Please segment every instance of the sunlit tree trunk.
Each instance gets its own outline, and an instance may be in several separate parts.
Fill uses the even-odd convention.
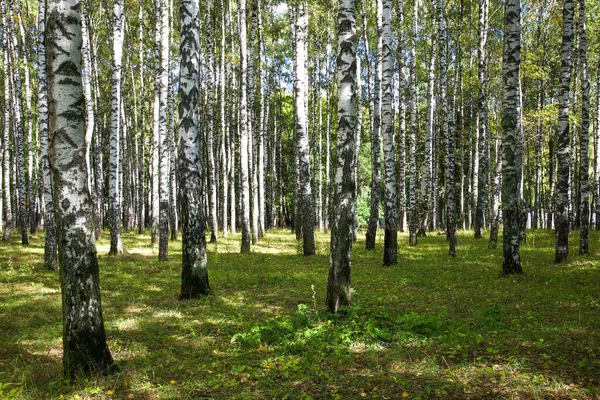
[[[403,233],[405,228],[406,187],[405,152],[406,122],[405,113],[406,107],[405,78],[403,70],[405,63],[403,54],[404,48],[404,44],[403,35],[399,33],[396,54],[399,67],[398,70],[398,128],[397,136],[398,148],[398,182],[397,186],[398,200],[398,229]],[[404,0],[398,0],[396,4],[396,15],[398,19],[398,24],[401,28],[404,24]]]
[[[569,119],[569,98],[571,78],[574,30],[573,26],[574,10],[574,0],[564,0],[563,7],[563,31],[562,40],[560,80],[558,96],[559,110],[557,135],[556,152],[558,166],[556,183],[555,204],[555,262],[559,263],[568,259],[569,250],[568,239],[570,229],[568,212],[569,204]]]
[[[40,0],[38,11],[38,52],[37,56],[38,68],[38,89],[39,93],[38,98],[39,128],[41,151],[41,163],[43,190],[43,197],[45,205],[45,213],[44,217],[46,234],[45,233],[44,265],[47,270],[55,270],[57,266],[57,251],[56,222],[54,212],[54,208],[50,167],[48,157],[48,84],[46,72],[46,62],[45,39],[46,9],[45,0]],[[0,214],[2,209],[0,205]]]
[[[154,0],[156,22],[154,46],[155,46],[155,61],[157,65],[155,69],[154,94],[153,107],[153,122],[151,154],[151,166],[150,171],[151,177],[150,181],[151,191],[150,201],[151,205],[151,242],[154,247],[159,241],[159,235],[160,231],[159,216],[159,157],[160,142],[159,131],[160,94],[161,78],[161,68],[160,64],[161,54],[162,21],[161,12],[162,7],[161,4],[163,0]]]
[[[227,102],[226,73],[226,62],[225,58],[226,52],[226,15],[225,10],[226,4],[225,0],[221,0],[221,8],[220,13],[221,21],[220,64],[219,68],[220,96],[220,112],[221,144],[220,148],[221,162],[221,176],[223,191],[222,215],[223,237],[227,237],[229,225],[228,218],[229,205],[228,192],[229,187],[228,178],[229,173],[228,160],[226,148],[231,139],[228,137],[226,109]]]
[[[411,42],[409,72],[410,86],[410,124],[409,147],[409,166],[410,170],[409,187],[409,245],[413,246],[417,245],[418,212],[417,197],[417,167],[416,163],[417,135],[417,86],[416,67],[417,25],[419,1],[414,0],[413,13],[413,19],[411,29]]]
[[[334,194],[330,249],[331,252],[326,303],[329,312],[336,313],[351,303],[351,264],[354,215],[355,190],[356,182],[352,170],[354,162],[355,152],[357,94],[356,89],[356,43],[355,0],[341,0],[338,15],[338,49],[337,54],[338,104],[338,126],[336,170],[334,184]]]
[[[500,195],[502,188],[502,152],[499,146],[499,139],[497,136],[495,145],[496,155],[496,165],[492,176],[491,205],[490,203],[491,213],[490,235],[489,239],[488,248],[493,249],[497,247],[499,229],[501,204],[500,203]]]
[[[299,167],[298,171],[299,179],[299,185],[298,194],[301,207],[303,247],[303,252],[306,256],[315,254],[313,209],[310,178],[310,151],[307,116],[306,99],[308,91],[307,58],[307,44],[308,18],[307,7],[305,3],[300,3],[297,8],[296,29],[296,54],[297,61],[296,66],[294,88],[296,120],[297,150],[299,161]]]
[[[589,222],[590,208],[589,199],[590,195],[589,180],[589,162],[588,157],[590,118],[590,87],[587,70],[587,51],[586,28],[586,0],[579,0],[579,56],[581,79],[582,98],[581,99],[581,123],[580,146],[580,236],[579,255],[589,254]]]
[[[198,0],[182,0],[180,5],[181,23],[180,65],[179,106],[179,135],[180,139],[179,162],[179,173],[181,178],[182,242],[182,278],[180,299],[195,298],[210,292],[208,276],[204,227],[205,222],[200,191],[202,176],[202,159],[199,149],[198,115],[199,59]]]
[[[257,14],[258,52],[258,67],[260,107],[258,113],[259,119],[256,131],[258,134],[257,159],[255,163],[257,167],[257,186],[258,202],[258,235],[260,239],[264,236],[266,211],[265,204],[265,141],[268,106],[265,87],[266,83],[266,68],[263,64],[264,50],[263,28],[262,19],[262,7],[261,0],[256,0],[257,4]]]
[[[83,115],[83,97],[81,73],[81,37],[79,0],[48,1],[47,26],[47,47],[50,117],[49,122],[50,150],[49,155],[55,193],[61,279],[63,318],[63,365],[65,375],[73,380],[78,372],[106,371],[114,363],[107,344],[103,321],[99,285],[99,274],[93,229],[92,205],[88,189],[84,154],[85,150],[85,129]]]
[[[109,178],[110,218],[110,246],[109,255],[119,254],[123,253],[123,247],[121,237],[121,208],[120,204],[121,198],[119,178],[121,174],[120,169],[121,164],[120,153],[121,119],[121,85],[122,63],[122,52],[124,36],[123,27],[124,23],[123,6],[122,0],[113,0],[113,52],[112,75],[112,92],[110,149]]]
[[[250,203],[248,151],[249,138],[248,123],[249,117],[247,95],[248,63],[247,24],[246,19],[246,0],[239,0],[238,8],[239,18],[240,52],[240,119],[239,123],[240,135],[240,143],[239,147],[241,166],[240,170],[241,188],[241,222],[242,228],[241,253],[250,253]]]
[[[144,48],[144,25],[143,23],[144,9],[141,3],[138,11],[139,31],[138,35],[139,55],[139,62],[140,66],[139,70],[140,94],[140,117],[138,131],[138,193],[138,207],[137,212],[138,234],[144,233],[145,227],[145,218],[146,192],[145,188],[146,180],[146,165],[145,161],[146,153],[146,142],[145,138],[146,124],[146,112],[145,101],[146,97],[145,93],[144,66],[145,55]]]
[[[487,43],[489,19],[489,0],[479,0],[479,36],[478,59],[478,68],[479,88],[477,105],[478,109],[478,157],[477,188],[476,207],[474,225],[474,238],[481,238],[484,221],[487,193],[487,175],[488,155],[486,155],[488,130],[487,103]]]

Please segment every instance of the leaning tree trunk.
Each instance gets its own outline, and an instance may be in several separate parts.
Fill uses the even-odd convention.
[[[588,157],[590,114],[590,87],[587,70],[587,52],[586,29],[586,0],[579,0],[579,57],[581,77],[581,87],[582,91],[581,106],[580,160],[580,238],[579,255],[589,254],[589,222],[590,208],[589,199],[590,195],[589,180],[589,161]]]
[[[569,98],[571,77],[573,46],[573,26],[574,4],[573,0],[564,0],[563,11],[563,30],[561,56],[562,60],[560,74],[559,97],[559,109],[556,150],[557,161],[558,165],[556,181],[555,204],[555,262],[559,263],[568,259],[569,250],[568,241],[570,227],[569,222],[569,148]]]
[[[520,220],[519,209],[520,197],[518,189],[519,183],[516,161],[516,150],[519,133],[518,129],[520,97],[519,88],[520,72],[520,31],[521,27],[520,18],[521,13],[520,0],[507,0],[505,4],[504,25],[503,76],[502,125],[502,214],[504,228],[503,235],[503,274],[522,274],[522,270],[520,258]]]
[[[4,116],[3,145],[3,189],[4,203],[6,210],[6,222],[3,233],[3,241],[9,240],[11,231],[13,226],[11,189],[10,182],[10,159],[9,148],[10,126],[10,117],[11,113],[5,111]],[[2,43],[4,59],[3,65],[4,81],[4,100],[5,110],[8,110],[10,106],[10,88],[9,68],[8,35],[5,30]],[[3,27],[7,28],[7,22],[6,1],[2,1],[1,5],[2,7],[0,14],[2,14]],[[0,220],[2,219],[0,215]]]
[[[41,166],[43,182],[43,195],[45,206],[45,214],[44,218],[46,233],[45,238],[44,261],[45,268],[49,270],[55,270],[57,266],[57,251],[56,222],[54,212],[54,208],[50,167],[48,157],[48,86],[46,70],[45,30],[46,16],[46,11],[45,0],[40,0],[38,11],[38,71],[39,91],[38,100],[39,128],[42,162]]]
[[[122,64],[122,52],[124,36],[123,27],[124,23],[123,6],[123,0],[114,0],[113,5],[113,53],[112,76],[112,103],[111,110],[112,114],[111,123],[109,177],[110,217],[110,246],[109,255],[123,254],[123,247],[121,237],[121,209],[120,202],[121,198],[120,189],[120,169],[121,163],[120,157],[121,115],[121,86]]]
[[[294,86],[296,121],[297,149],[299,161],[299,167],[298,171],[299,179],[298,195],[301,207],[303,246],[303,252],[305,256],[311,255],[315,254],[314,229],[314,220],[310,179],[310,152],[308,126],[306,108],[306,101],[308,89],[308,79],[306,63],[307,61],[307,44],[308,18],[307,7],[305,3],[301,3],[297,8],[296,31],[296,55],[297,59],[295,75],[295,82]]]
[[[378,0],[378,7],[381,13],[382,25],[382,74],[381,89],[382,93],[381,116],[381,128],[384,144],[385,174],[385,189],[384,193],[385,203],[385,229],[383,266],[397,265],[397,231],[398,227],[397,218],[397,197],[394,132],[393,119],[393,104],[394,100],[392,76],[393,62],[392,51],[391,0]]]
[[[83,97],[81,73],[81,37],[79,0],[65,0],[48,2],[47,29],[47,50],[50,108],[49,131],[51,146],[49,154],[55,193],[61,279],[63,318],[63,365],[65,375],[73,380],[78,372],[106,371],[114,363],[106,341],[99,286],[99,272],[94,237],[94,229],[91,200],[87,187],[87,177],[85,163],[85,129],[83,115]]]
[[[241,196],[240,205],[242,210],[241,221],[242,228],[241,249],[242,253],[250,253],[250,202],[248,146],[249,138],[248,123],[249,117],[247,95],[248,63],[247,24],[246,19],[246,0],[239,0],[238,8],[239,18],[240,50],[240,117],[239,127],[240,131],[240,143],[239,147],[241,166],[240,170],[241,188]]]
[[[334,180],[334,201],[332,209],[333,213],[331,221],[331,241],[330,246],[331,252],[326,303],[329,312],[336,313],[351,303],[351,261],[353,236],[355,191],[356,183],[352,168],[354,163],[355,151],[357,94],[356,89],[356,29],[355,14],[356,0],[340,0],[338,19],[338,51],[337,61],[338,93],[338,128],[336,174]]]
[[[417,194],[417,167],[416,163],[417,133],[417,87],[416,66],[417,24],[419,1],[415,0],[413,8],[413,18],[411,32],[411,43],[409,71],[410,87],[410,123],[409,146],[409,167],[410,171],[409,186],[409,246],[417,246],[418,213]]]
[[[179,169],[181,193],[182,241],[182,278],[180,299],[186,299],[199,297],[210,292],[208,277],[206,249],[206,241],[204,229],[205,223],[201,195],[200,191],[202,178],[202,159],[198,144],[200,139],[198,127],[199,57],[198,0],[182,0],[180,8],[181,20],[180,70],[179,101],[179,134],[181,146],[179,151]]]
[[[477,185],[477,192],[474,227],[474,238],[481,238],[484,224],[484,216],[486,205],[487,192],[486,188],[487,182],[487,167],[488,163],[486,154],[487,146],[488,125],[487,106],[488,97],[487,92],[487,49],[486,49],[488,33],[489,19],[488,15],[489,9],[489,0],[479,0],[479,33],[478,66],[479,90],[477,103],[478,111],[478,160]]]
[[[372,166],[371,185],[370,214],[366,237],[366,249],[371,250],[375,249],[376,236],[379,220],[379,209],[381,185],[381,89],[382,67],[382,38],[379,34],[377,38],[376,61],[376,70],[374,82],[373,113],[371,132],[371,159]],[[378,18],[378,32],[381,32],[381,22]]]
[[[161,55],[160,59],[159,90],[159,124],[158,128],[159,138],[159,166],[158,171],[160,184],[159,189],[159,261],[164,261],[168,260],[169,218],[169,150],[167,130],[167,108],[169,73],[169,6],[167,0],[160,0],[161,4],[161,10],[160,14],[161,18],[160,51]]]

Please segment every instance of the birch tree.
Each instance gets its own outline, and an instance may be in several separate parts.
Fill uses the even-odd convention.
[[[249,172],[248,147],[249,142],[248,121],[249,117],[248,112],[247,89],[248,67],[248,50],[247,33],[246,10],[246,0],[239,0],[238,8],[240,45],[240,118],[239,124],[240,134],[240,155],[241,203],[242,212],[241,219],[241,228],[242,232],[241,245],[241,253],[250,253],[250,205]]]
[[[160,48],[159,101],[159,123],[158,127],[159,139],[159,167],[158,171],[159,177],[159,255],[159,261],[164,261],[168,260],[169,218],[169,148],[167,130],[167,109],[169,73],[169,6],[167,0],[159,0],[161,4],[160,15],[161,21]]]
[[[298,195],[301,208],[302,226],[303,252],[305,256],[315,254],[314,229],[314,218],[310,179],[310,150],[306,107],[308,90],[307,57],[307,46],[308,16],[305,3],[301,2],[297,7],[295,24],[296,36],[296,50],[295,55],[297,59],[294,84],[294,95],[296,119],[297,152],[299,160],[298,172],[299,184]]]
[[[410,86],[410,131],[409,140],[409,167],[410,171],[409,184],[410,188],[409,195],[409,245],[413,246],[417,245],[418,210],[417,201],[417,167],[416,163],[417,133],[417,98],[418,94],[417,89],[416,62],[416,58],[418,14],[419,0],[414,0],[413,11],[413,17],[411,31],[411,42],[409,72]]]
[[[520,260],[519,217],[519,206],[520,198],[518,190],[519,183],[516,162],[516,143],[518,134],[519,106],[520,100],[519,88],[521,51],[520,36],[521,25],[520,21],[521,15],[520,0],[509,0],[505,1],[504,18],[503,80],[502,121],[502,216],[504,224],[503,241],[503,275],[523,273]]]
[[[179,108],[179,135],[180,139],[179,172],[181,179],[182,255],[182,275],[180,299],[188,299],[198,297],[210,292],[208,277],[206,250],[206,241],[204,229],[205,222],[200,191],[202,176],[202,158],[199,150],[198,111],[197,113],[199,86],[199,55],[198,0],[182,0],[180,5],[181,25],[180,63]]]
[[[393,107],[394,97],[393,92],[392,71],[394,63],[392,52],[391,0],[378,0],[378,7],[381,11],[382,25],[381,33],[382,37],[382,74],[381,89],[382,93],[381,112],[381,129],[383,138],[385,167],[385,229],[383,266],[397,265],[397,231],[398,227],[397,216],[397,197],[395,151],[393,117]]]
[[[4,116],[3,139],[3,200],[6,211],[6,221],[3,232],[3,240],[8,242],[13,225],[12,210],[12,202],[10,180],[10,160],[9,145],[11,118],[10,117],[11,113],[5,111]],[[11,102],[10,89],[9,56],[8,45],[9,41],[8,26],[7,22],[6,1],[1,1],[1,7],[0,14],[2,14],[2,24],[4,28],[2,37],[3,57],[4,93],[4,100],[5,110],[9,109]],[[0,214],[3,212],[0,209]],[[0,215],[0,220],[3,218]]]
[[[559,263],[568,259],[569,250],[568,239],[570,229],[569,222],[569,146],[570,139],[569,130],[569,99],[571,79],[574,29],[573,25],[574,11],[574,0],[564,0],[563,7],[563,22],[560,77],[558,96],[559,113],[558,117],[557,138],[556,145],[557,171],[555,195],[555,262]]]
[[[46,231],[45,236],[44,261],[45,268],[49,270],[55,270],[57,266],[57,250],[56,223],[55,219],[50,166],[48,158],[48,84],[46,72],[45,27],[46,21],[46,9],[45,0],[40,0],[38,11],[38,40],[37,44],[38,48],[37,60],[38,64],[38,86],[39,93],[38,98],[39,130],[41,150],[41,169],[42,173],[43,195],[45,206],[45,214],[44,218]]]
[[[338,92],[338,125],[336,170],[333,184],[334,196],[331,224],[330,261],[326,302],[329,313],[336,313],[351,303],[351,265],[353,237],[355,190],[356,186],[355,175],[352,173],[355,155],[357,95],[356,88],[356,0],[340,0],[337,23],[338,27],[337,68]]]
[[[120,168],[121,164],[120,159],[121,113],[121,86],[122,64],[122,55],[124,36],[123,27],[124,23],[123,6],[123,0],[113,0],[113,49],[112,72],[112,89],[110,151],[109,172],[110,221],[110,246],[109,255],[122,254],[123,250],[121,235],[121,209],[120,202],[121,198],[120,187]]]
[[[81,35],[79,7],[79,0],[48,1],[46,46],[47,50],[49,89],[49,133],[51,146],[49,154],[55,192],[61,280],[63,321],[63,365],[65,375],[73,380],[79,372],[105,371],[114,364],[106,340],[99,287],[99,272],[93,231],[92,204],[88,190],[85,163],[85,130],[82,107],[84,103],[83,97],[81,71]]]
[[[589,163],[588,151],[589,143],[590,115],[590,86],[587,69],[587,49],[586,26],[586,0],[579,0],[579,56],[581,80],[581,121],[580,144],[580,170],[579,174],[580,180],[580,238],[579,255],[589,254],[589,220],[590,212]]]
[[[486,194],[487,176],[487,156],[486,151],[487,147],[487,100],[487,43],[489,19],[489,0],[479,0],[479,45],[477,54],[478,58],[478,72],[479,84],[477,105],[478,109],[478,114],[477,118],[478,124],[478,160],[476,204],[474,226],[474,238],[481,238],[484,221],[484,217],[487,193]]]

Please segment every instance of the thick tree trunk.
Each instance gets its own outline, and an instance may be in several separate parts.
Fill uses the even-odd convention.
[[[308,89],[307,60],[307,44],[308,16],[306,3],[302,3],[297,6],[296,33],[296,54],[297,61],[296,66],[294,88],[296,120],[297,150],[299,164],[298,173],[299,182],[298,195],[301,208],[303,248],[304,256],[315,254],[314,230],[314,218],[310,179],[310,153],[306,101]]]
[[[487,191],[487,175],[488,155],[486,154],[488,129],[487,103],[488,99],[487,90],[487,51],[486,47],[487,43],[489,20],[489,0],[479,0],[479,32],[478,65],[479,91],[477,104],[478,110],[478,158],[477,185],[477,192],[475,216],[474,227],[474,238],[481,238],[484,225],[484,218],[486,205]]]
[[[573,46],[573,26],[574,4],[573,0],[564,0],[563,9],[563,33],[562,40],[560,81],[559,90],[559,111],[557,135],[556,152],[558,167],[557,174],[555,200],[555,262],[559,263],[568,259],[569,249],[568,240],[570,228],[568,211],[569,207],[569,143],[570,139],[569,132],[569,98],[571,77]]]
[[[56,222],[55,218],[51,176],[48,154],[49,145],[48,138],[48,84],[46,72],[45,28],[46,20],[46,11],[45,0],[40,0],[38,11],[38,71],[39,91],[38,100],[39,128],[42,162],[41,169],[42,173],[43,195],[45,206],[45,212],[44,216],[46,235],[45,234],[44,265],[47,270],[55,270],[57,267],[57,251]]]
[[[110,246],[109,255],[123,254],[123,247],[121,237],[121,208],[120,204],[121,198],[119,178],[121,174],[120,169],[121,164],[120,153],[121,126],[123,122],[121,119],[121,95],[122,53],[124,36],[123,27],[124,23],[123,6],[122,0],[114,0],[113,5],[113,53],[112,76],[112,103],[111,110],[112,114],[111,123],[109,177],[110,217]]]
[[[579,56],[581,79],[582,98],[581,99],[581,123],[580,146],[580,235],[579,255],[589,254],[589,226],[590,206],[589,199],[590,195],[589,180],[589,161],[588,157],[590,118],[590,87],[587,70],[587,52],[586,29],[586,0],[579,0]]]
[[[519,208],[520,198],[518,189],[519,183],[516,161],[516,147],[519,134],[519,115],[518,111],[520,100],[519,90],[520,50],[521,13],[520,0],[507,0],[505,4],[504,23],[503,80],[502,125],[502,213],[504,227],[503,236],[503,275],[523,273],[520,259]]]
[[[48,2],[47,31],[50,112],[49,129],[51,141],[50,156],[57,209],[59,256],[63,310],[63,363],[65,375],[73,380],[78,372],[105,371],[114,363],[107,345],[103,321],[99,285],[99,272],[93,232],[92,205],[87,186],[87,176],[85,166],[85,129],[83,117],[83,97],[81,73],[81,33],[78,0]]]
[[[336,313],[351,303],[351,273],[352,235],[354,220],[354,209],[353,204],[356,200],[355,191],[356,182],[352,170],[354,164],[356,128],[356,45],[355,0],[341,0],[338,17],[338,55],[337,59],[338,91],[338,130],[336,172],[334,183],[334,202],[331,231],[331,252],[326,303],[329,312]]]
[[[182,240],[182,278],[180,299],[187,299],[199,297],[210,292],[208,277],[205,236],[204,229],[205,222],[200,191],[202,178],[202,159],[198,144],[199,140],[198,123],[199,59],[198,4],[198,0],[182,0],[180,8],[181,22],[180,69],[179,102],[179,134],[181,146],[179,152],[179,172],[181,179]]]

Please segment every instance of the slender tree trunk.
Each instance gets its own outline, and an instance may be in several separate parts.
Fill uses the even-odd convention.
[[[403,36],[401,33],[398,37],[398,43],[396,53],[399,67],[398,72],[398,125],[399,127],[397,136],[398,144],[398,182],[397,186],[398,196],[398,229],[404,233],[405,219],[406,195],[405,152],[406,123],[405,112],[406,95],[405,90],[405,78],[403,70],[404,66],[403,46],[404,46]],[[401,28],[404,24],[404,0],[398,0],[396,14],[399,20],[398,24]]]
[[[103,321],[99,285],[99,272],[93,232],[92,205],[87,186],[85,159],[81,156],[85,151],[85,129],[83,117],[83,96],[81,74],[81,33],[78,0],[64,0],[48,3],[47,24],[47,44],[50,108],[49,133],[51,140],[50,157],[57,209],[59,256],[63,305],[63,363],[65,375],[73,380],[78,372],[105,371],[114,363],[107,345]]]
[[[490,235],[488,245],[488,249],[494,249],[497,247],[500,218],[500,203],[499,199],[502,188],[502,152],[499,148],[499,140],[497,136],[495,148],[496,152],[496,165],[492,177],[493,186],[491,196],[491,202],[490,206],[491,210],[491,220]]]
[[[242,218],[241,220],[242,230],[241,253],[250,253],[250,197],[248,169],[249,169],[248,151],[249,133],[248,125],[249,119],[247,95],[248,65],[248,51],[247,34],[246,11],[246,0],[239,0],[238,9],[239,14],[240,54],[240,120],[239,124],[240,130],[240,147],[241,175],[241,203]]]
[[[161,56],[162,19],[161,15],[162,3],[163,0],[155,0],[155,16],[156,20],[155,39],[155,61],[157,65],[154,86],[153,119],[152,147],[151,164],[151,214],[151,242],[154,247],[159,241],[160,226],[159,219],[160,208],[159,205],[159,156],[160,143],[159,130],[160,123],[159,119],[160,107],[161,68],[160,64]]]
[[[161,40],[160,46],[161,52],[159,82],[160,80],[159,101],[159,144],[160,150],[158,174],[160,183],[159,192],[159,224],[160,228],[159,243],[159,262],[168,260],[169,217],[169,150],[167,130],[167,109],[169,73],[169,6],[167,0],[161,0],[161,10],[160,14],[161,22]]]
[[[559,263],[568,259],[569,250],[568,239],[570,229],[568,212],[569,204],[569,120],[569,96],[570,90],[574,33],[573,24],[574,4],[573,0],[564,0],[563,9],[563,31],[561,56],[562,60],[561,65],[559,93],[559,111],[557,135],[556,153],[558,166],[555,199],[555,235],[556,239],[555,256],[555,262]]]
[[[5,111],[4,116],[3,145],[3,196],[6,213],[6,221],[3,232],[3,240],[8,242],[13,226],[13,219],[10,177],[11,165],[10,161],[9,144],[10,133],[11,113]],[[6,1],[2,1],[0,13],[2,16],[2,24],[5,29],[2,43],[4,60],[3,64],[4,84],[4,100],[5,110],[11,109],[10,85],[11,87],[9,65],[9,53],[8,49],[9,41],[7,30],[7,19]],[[0,215],[0,220],[3,218]]]
[[[45,238],[44,261],[45,268],[49,270],[55,270],[57,267],[57,251],[56,222],[54,212],[54,208],[50,167],[48,157],[48,84],[46,72],[45,28],[46,20],[46,11],[45,0],[40,0],[38,11],[38,69],[39,93],[38,97],[39,129],[42,158],[41,160],[42,164],[41,168],[42,172],[43,194],[45,206],[45,213],[44,217],[46,233]],[[2,209],[0,206],[0,214]]]
[[[110,210],[110,230],[111,234],[109,255],[123,254],[123,247],[121,237],[121,210],[120,201],[121,199],[119,178],[121,173],[120,170],[121,163],[120,156],[121,116],[121,96],[122,52],[124,36],[123,27],[124,23],[123,6],[122,0],[114,0],[113,5],[113,53],[112,76],[112,108],[110,147],[110,161],[109,184]]]
[[[479,89],[477,105],[478,109],[478,161],[476,206],[474,226],[474,238],[481,238],[484,225],[484,218],[486,205],[487,191],[487,163],[488,156],[486,153],[488,130],[487,101],[488,103],[487,86],[487,43],[489,20],[489,0],[479,0],[479,32],[478,65]]]
[[[518,191],[519,182],[516,161],[516,142],[519,136],[518,125],[519,115],[518,111],[519,103],[520,57],[520,47],[521,13],[520,0],[507,0],[505,4],[504,21],[503,80],[502,121],[502,207],[503,211],[502,216],[504,225],[503,240],[503,274],[522,274],[522,270],[520,258],[519,211],[520,197]]]
[[[596,203],[596,230],[600,230],[600,89],[597,92],[597,105],[596,136],[596,145],[595,149],[596,167],[595,179],[596,187],[596,194],[597,198]],[[596,87],[600,88],[600,61],[599,63],[597,77],[597,82]]]
[[[258,144],[257,153],[258,159],[255,163],[257,166],[257,176],[258,212],[258,235],[260,239],[264,236],[266,211],[265,204],[265,141],[267,117],[266,112],[268,108],[265,86],[266,82],[265,66],[263,66],[264,48],[262,17],[262,7],[261,0],[257,0],[257,14],[258,52],[258,66],[259,86],[260,108],[258,113],[259,119],[257,130],[258,134]]]
[[[579,255],[589,254],[589,224],[590,208],[589,199],[590,195],[589,180],[589,162],[588,158],[590,113],[590,87],[587,70],[587,51],[586,28],[586,0],[579,0],[579,56],[581,79],[582,98],[581,99],[581,125],[580,148],[580,236]]]
[[[140,124],[138,130],[138,194],[138,222],[138,233],[143,235],[145,228],[145,213],[146,193],[145,186],[146,182],[145,143],[146,143],[145,136],[146,125],[145,120],[146,115],[145,100],[144,59],[144,46],[143,42],[144,34],[143,12],[144,7],[140,4],[138,15],[139,27],[138,41],[139,47],[139,62],[140,66],[139,70],[140,92]]]
[[[394,101],[392,71],[394,63],[392,53],[391,0],[378,0],[378,9],[381,16],[382,53],[381,57],[382,65],[382,80],[381,85],[382,97],[381,112],[382,116],[381,123],[381,129],[384,143],[385,187],[384,195],[385,201],[385,232],[383,266],[397,265],[397,251],[398,247],[397,240],[397,199],[395,149],[393,115],[393,105]]]
[[[379,209],[381,185],[381,89],[382,67],[382,38],[379,34],[377,38],[376,59],[376,70],[374,84],[373,113],[373,119],[371,133],[371,144],[372,168],[371,185],[370,214],[366,237],[366,250],[375,250],[376,235],[379,222]],[[379,17],[377,30],[381,33],[381,20]]]
[[[228,237],[228,218],[229,205],[228,200],[228,164],[226,148],[229,139],[227,133],[226,106],[227,102],[226,73],[225,75],[226,63],[225,59],[226,49],[226,15],[225,10],[226,4],[225,0],[221,0],[221,37],[220,60],[219,78],[220,84],[220,109],[221,147],[220,151],[221,155],[221,176],[223,188],[222,224],[223,228],[223,237]]]
[[[338,91],[338,130],[336,171],[334,183],[334,202],[331,232],[331,252],[326,303],[329,312],[336,313],[351,303],[351,274],[352,234],[354,221],[353,204],[356,200],[355,193],[356,182],[352,170],[355,155],[356,119],[357,98],[356,89],[356,43],[355,0],[341,0],[338,17],[338,55],[337,59]]]
[[[314,229],[314,218],[311,189],[310,180],[310,152],[306,103],[306,99],[308,90],[307,59],[307,40],[308,20],[307,7],[305,3],[301,3],[297,8],[296,31],[296,53],[297,61],[296,66],[294,87],[296,120],[297,150],[299,161],[299,167],[298,171],[299,179],[299,187],[298,194],[301,207],[302,224],[303,252],[306,257],[315,254]]]
[[[410,170],[409,189],[409,246],[417,246],[418,213],[417,194],[417,167],[416,163],[417,133],[417,94],[416,59],[416,48],[417,42],[416,38],[418,26],[418,14],[419,0],[414,0],[413,13],[413,18],[411,31],[410,70],[410,119],[409,164]]]

